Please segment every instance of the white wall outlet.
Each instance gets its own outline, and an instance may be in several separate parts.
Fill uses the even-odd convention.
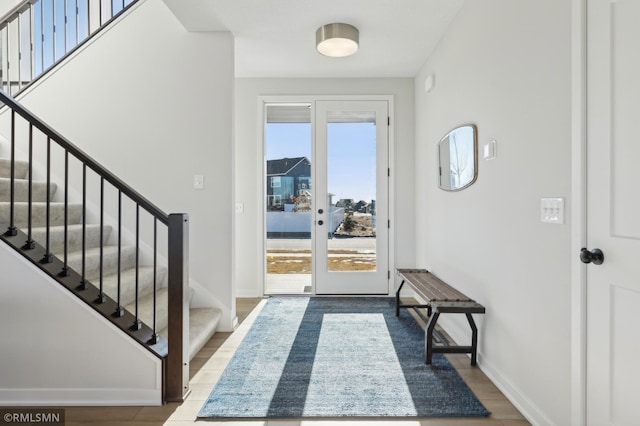
[[[193,180],[193,185],[194,189],[204,189],[204,175],[194,175]]]
[[[541,222],[545,223],[560,224],[564,224],[564,198],[541,198]]]

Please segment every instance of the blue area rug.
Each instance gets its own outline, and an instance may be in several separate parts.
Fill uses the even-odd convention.
[[[202,418],[238,418],[247,419],[325,417],[439,417],[486,416],[490,414],[475,396],[442,354],[434,354],[432,365],[424,365],[424,331],[404,309],[399,319],[394,316],[394,301],[390,298],[318,298],[276,297],[268,300],[198,415]]]

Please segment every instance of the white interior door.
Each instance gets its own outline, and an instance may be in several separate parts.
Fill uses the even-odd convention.
[[[591,425],[619,424],[624,425],[638,424],[639,419],[637,403],[640,392],[640,326],[640,277],[638,266],[640,259],[640,181],[637,176],[640,159],[640,141],[638,135],[638,121],[640,110],[640,56],[637,43],[640,38],[640,2],[636,0],[587,0],[587,7],[587,232],[588,251],[598,248],[604,253],[604,261],[601,265],[587,264],[587,422]]]
[[[314,253],[314,277],[316,294],[388,294],[389,270],[388,263],[388,128],[388,101],[317,101],[316,105],[314,217],[315,248]]]

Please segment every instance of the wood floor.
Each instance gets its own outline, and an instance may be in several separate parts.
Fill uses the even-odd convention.
[[[452,364],[492,415],[486,418],[468,418],[408,420],[352,421],[319,420],[291,421],[259,421],[221,422],[197,421],[196,416],[204,402],[243,338],[257,314],[256,306],[264,303],[264,299],[237,299],[237,313],[240,325],[234,333],[217,333],[194,358],[190,365],[190,385],[191,393],[182,404],[172,403],[159,407],[65,407],[66,426],[158,426],[162,425],[173,426],[199,425],[260,426],[362,426],[368,425],[383,426],[522,426],[530,424],[478,368],[469,366],[469,358],[462,354],[446,355]]]

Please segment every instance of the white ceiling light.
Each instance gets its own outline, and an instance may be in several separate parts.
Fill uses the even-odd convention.
[[[345,57],[353,54],[358,50],[359,38],[359,32],[357,28],[351,25],[343,23],[332,23],[321,26],[316,32],[316,43],[318,52],[326,56],[335,57]]]

